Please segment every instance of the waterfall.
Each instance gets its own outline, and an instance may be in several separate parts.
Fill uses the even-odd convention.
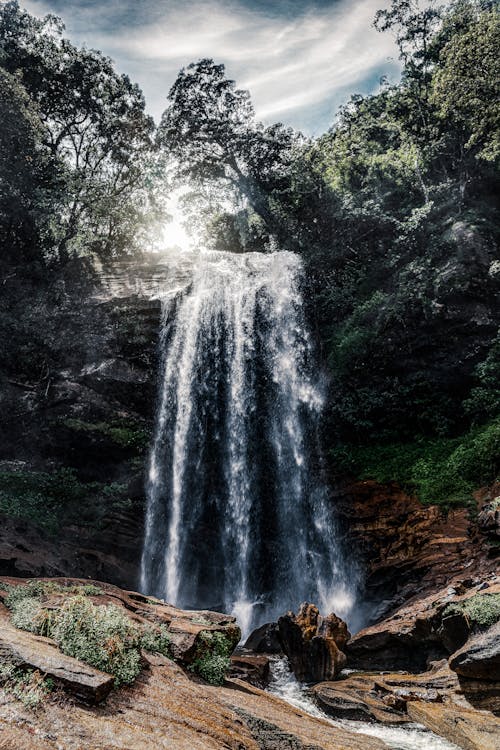
[[[147,512],[141,574],[141,589],[182,607],[222,609],[236,614],[244,632],[310,599],[324,609],[345,616],[352,604],[354,584],[345,564],[332,506],[322,481],[316,431],[325,399],[304,317],[301,290],[302,267],[299,256],[286,252],[235,254],[220,252],[201,253],[184,292],[164,300],[160,343],[162,358],[159,399],[147,484]]]

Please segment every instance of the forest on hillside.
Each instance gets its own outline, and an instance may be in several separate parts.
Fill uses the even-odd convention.
[[[395,34],[403,68],[400,82],[382,81],[373,96],[353,95],[326,133],[313,140],[279,123],[265,126],[256,120],[249,93],[227,78],[223,65],[206,58],[180,70],[158,127],[148,113],[143,93],[100,52],[76,46],[66,38],[62,21],[53,16],[37,19],[12,0],[0,6],[0,334],[2,342],[0,381],[40,387],[41,399],[53,372],[78,357],[84,342],[77,336],[60,336],[61,325],[72,326],[96,280],[95,268],[160,247],[161,230],[168,221],[167,199],[180,185],[189,187],[182,200],[187,223],[195,227],[205,248],[241,253],[278,247],[301,254],[306,271],[308,313],[329,383],[328,403],[322,428],[330,473],[397,481],[415,490],[423,502],[468,503],[473,490],[497,477],[500,451],[500,377],[498,212],[500,133],[499,88],[500,9],[496,0],[457,0],[444,6],[396,0],[373,20],[381,34]]]

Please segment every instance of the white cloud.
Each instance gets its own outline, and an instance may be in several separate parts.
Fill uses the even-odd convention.
[[[287,17],[276,15],[272,3],[268,12],[223,0],[189,3],[171,2],[153,3],[148,14],[148,2],[144,3],[143,23],[123,24],[124,3],[112,0],[94,7],[68,3],[63,13],[71,36],[111,55],[121,69],[137,80],[145,92],[150,110],[158,118],[166,103],[166,95],[180,67],[206,56],[225,63],[228,75],[236,79],[238,86],[250,89],[257,116],[265,120],[279,119],[296,126],[307,122],[308,129],[317,130],[313,113],[318,112],[320,130],[329,125],[322,120],[327,116],[331,119],[334,109],[350,92],[370,90],[379,76],[399,71],[394,43],[389,34],[379,34],[372,26],[375,11],[385,3],[381,0],[341,1],[319,10],[305,9],[298,15]],[[54,7],[54,0],[28,0],[25,4],[34,12],[41,13]],[[122,8],[121,25],[112,24]]]

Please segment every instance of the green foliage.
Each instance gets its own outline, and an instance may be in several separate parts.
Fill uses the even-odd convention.
[[[468,22],[447,41],[440,53],[440,64],[433,78],[433,101],[437,106],[439,116],[464,130],[464,148],[480,159],[489,162],[498,162],[500,155],[500,114],[498,108],[498,101],[500,97],[500,64],[498,54],[500,46],[500,9],[494,5],[489,12],[477,12],[468,16]]]
[[[374,479],[379,482],[395,481],[416,494],[424,504],[438,504],[445,507],[471,503],[473,490],[482,485],[490,483],[496,479],[499,471],[500,441],[500,419],[475,430],[460,438],[444,438],[433,440],[421,440],[410,444],[401,443],[368,447],[352,447],[342,446],[332,452],[332,462],[336,471],[351,473],[362,479]]]
[[[80,523],[85,522],[94,527],[98,527],[105,512],[112,508],[129,508],[131,502],[127,494],[128,485],[117,482],[104,484],[97,482],[84,483],[79,481],[73,468],[65,467],[49,473],[43,472],[9,471],[0,472],[0,512],[8,516],[24,518],[36,524],[52,534],[56,534],[63,523],[77,518]],[[142,454],[146,443],[145,432],[117,428],[117,433],[111,427],[112,437],[106,432],[107,437],[111,439],[123,440],[131,451]],[[142,468],[142,461],[138,468]]]
[[[25,707],[31,709],[37,708],[47,697],[54,688],[53,679],[44,677],[39,671],[16,668],[12,663],[5,662],[0,665],[0,685],[4,691],[22,702]]]
[[[5,605],[11,610],[17,603],[27,599],[40,599],[55,594],[76,594],[84,596],[98,596],[103,594],[103,590],[94,584],[62,585],[58,584],[53,581],[46,581],[34,579],[25,584],[6,586],[7,595],[5,599]]]
[[[170,636],[165,625],[140,627],[133,623],[121,609],[113,605],[97,606],[87,597],[102,594],[102,590],[93,584],[65,586],[52,582],[34,580],[25,585],[9,586],[5,604],[11,611],[11,622],[18,628],[53,638],[62,652],[115,676],[115,686],[132,683],[140,670],[140,649],[170,657]],[[71,595],[64,600],[59,608],[46,608],[45,598],[60,594]]]
[[[26,163],[19,159],[20,167],[37,177],[45,162],[51,165],[52,186],[38,193],[31,189],[36,212],[42,212],[43,221],[35,238],[39,258],[46,262],[65,261],[72,255],[95,253],[105,259],[141,248],[153,224],[163,214],[162,188],[155,178],[157,167],[153,141],[154,121],[145,112],[145,102],[141,91],[127,76],[116,73],[110,60],[97,51],[76,47],[63,37],[64,28],[60,20],[51,15],[38,19],[21,9],[16,1],[12,0],[0,6],[0,61],[6,76],[16,76],[21,93],[17,95],[19,118],[23,133]],[[36,128],[28,123],[27,106],[21,96],[31,104],[36,116]],[[13,177],[8,190],[11,202],[15,197],[16,183],[25,177]],[[9,128],[0,131],[0,139],[7,151],[10,135]],[[9,230],[8,243],[14,241],[13,232]],[[156,184],[156,195],[151,189]]]
[[[78,504],[85,496],[88,490],[78,481],[74,470],[70,468],[61,468],[51,473],[18,471],[14,472],[0,471],[0,511],[10,516],[25,518],[30,520],[51,532],[55,533],[59,527],[64,507],[70,504]]]
[[[161,625],[156,628],[150,627],[143,630],[140,637],[140,646],[146,651],[153,653],[158,653],[166,656],[170,658],[171,654],[170,650],[171,644],[171,639],[167,627],[163,625]]]
[[[96,607],[89,599],[81,596],[75,596],[66,600],[59,611],[51,633],[62,652],[114,676],[116,686],[133,682],[140,670],[140,655],[138,649],[138,630],[121,610],[113,605]]]
[[[199,643],[196,657],[189,669],[200,675],[204,680],[213,685],[221,685],[224,683],[225,675],[230,665],[230,656],[233,650],[230,640],[222,633],[210,631],[202,631],[199,636]]]
[[[466,616],[473,626],[479,629],[485,629],[493,625],[500,620],[500,594],[477,594],[461,602],[450,604],[444,611],[444,616],[453,614],[462,613]]]
[[[143,453],[149,444],[150,436],[149,432],[136,422],[132,422],[125,419],[119,420],[115,420],[109,423],[105,422],[100,422],[92,423],[73,418],[64,420],[64,425],[73,430],[77,431],[97,434],[109,439],[117,445],[124,448],[129,448],[139,453]]]

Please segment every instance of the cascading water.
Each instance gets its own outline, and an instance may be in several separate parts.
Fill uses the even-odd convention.
[[[183,607],[221,609],[235,613],[245,633],[255,624],[272,618],[308,599],[345,617],[352,603],[354,580],[344,567],[334,516],[323,485],[316,446],[316,430],[324,400],[304,319],[301,291],[301,261],[296,255],[286,252],[236,254],[211,252],[200,254],[185,293],[165,299],[161,337],[163,357],[159,405],[147,487],[148,502],[140,588]]]

